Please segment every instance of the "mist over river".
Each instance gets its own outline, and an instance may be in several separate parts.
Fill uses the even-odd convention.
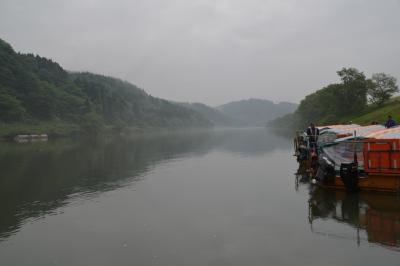
[[[298,166],[293,155],[292,139],[274,133],[264,128],[248,128],[176,133],[75,140],[63,139],[48,142],[26,143],[0,143],[0,265],[10,266],[31,265],[93,266],[136,265],[142,266],[153,265],[216,265],[400,265],[400,202],[396,195],[362,194],[351,195],[340,191],[324,190],[311,186],[305,177],[295,175]]]

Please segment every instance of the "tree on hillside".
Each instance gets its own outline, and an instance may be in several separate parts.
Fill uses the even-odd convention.
[[[357,82],[361,84],[365,83],[366,78],[363,72],[358,71],[356,68],[342,68],[341,70],[337,71],[337,73],[340,77],[343,83],[346,84],[353,84]]]
[[[343,68],[339,71],[336,72],[340,77],[342,81],[341,96],[341,102],[339,102],[339,108],[343,108],[343,115],[349,114],[353,114],[357,113],[361,111],[366,107],[367,103],[367,80],[363,72],[361,72],[354,68]]]
[[[393,76],[383,73],[375,73],[377,74],[373,74],[371,80],[369,80],[368,85],[368,94],[370,97],[370,101],[380,106],[382,105],[390,99],[393,94],[399,91],[399,89],[396,83],[398,81]]]
[[[344,117],[361,112],[367,105],[367,81],[365,75],[361,72],[354,68],[344,68],[337,72],[343,82],[336,84],[331,84],[305,97],[301,102],[296,112],[304,121],[304,123],[312,121],[319,123],[335,123],[340,121]]]

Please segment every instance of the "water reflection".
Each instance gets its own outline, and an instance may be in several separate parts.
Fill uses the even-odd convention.
[[[237,154],[245,156],[259,156],[273,151],[276,149],[290,149],[292,140],[284,135],[275,134],[270,131],[265,129],[244,128],[242,129],[230,130],[228,135],[225,131],[217,132],[214,136],[216,139],[215,145],[221,149],[228,152]]]
[[[71,141],[64,140],[51,143],[3,144],[0,154],[0,167],[1,171],[0,186],[0,210],[1,214],[0,227],[0,236],[4,237],[14,233],[25,219],[37,217],[51,212],[55,209],[67,203],[70,198],[77,195],[89,195],[122,186],[124,183],[136,180],[144,173],[150,170],[153,165],[161,161],[171,159],[186,152],[190,151],[195,147],[202,147],[207,140],[207,135],[198,135],[192,138],[185,137],[173,138],[166,136],[154,138],[148,137],[143,137],[139,139],[131,138],[104,139]]]
[[[89,197],[94,194],[117,188],[128,184],[132,185],[140,179],[157,164],[185,156],[200,156],[214,150],[218,150],[231,153],[238,153],[250,156],[258,156],[272,151],[278,148],[289,148],[287,140],[276,136],[272,136],[264,129],[247,131],[235,130],[208,132],[196,132],[123,137],[108,139],[63,140],[45,143],[26,143],[22,144],[8,143],[1,143],[0,156],[0,241],[17,232],[27,219],[33,219],[57,212],[60,207],[70,202],[76,197]]]
[[[322,189],[318,187],[312,187],[310,191],[309,208],[309,221],[311,225],[311,230],[315,233],[327,236],[333,238],[345,238],[354,240],[359,244],[365,241],[383,246],[400,252],[400,199],[397,195],[366,193],[350,194],[343,191]],[[347,230],[341,227],[332,226],[329,222],[333,222],[348,225],[353,229]]]

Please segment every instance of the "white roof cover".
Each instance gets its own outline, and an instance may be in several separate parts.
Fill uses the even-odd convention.
[[[319,143],[323,143],[336,142],[346,141],[350,140],[354,138],[354,130],[356,133],[356,137],[366,137],[367,135],[372,133],[381,131],[385,129],[385,127],[381,125],[371,125],[367,126],[361,126],[342,128],[338,130],[336,130],[336,132],[328,130],[323,132],[320,136],[319,139]],[[337,138],[337,134],[340,134],[349,135],[342,138]]]
[[[354,134],[354,130],[356,132],[356,136],[366,137],[367,135],[384,130],[386,128],[382,125],[370,125],[368,126],[362,126],[351,128],[351,131],[347,132],[353,134]]]
[[[331,132],[329,133],[343,134],[352,133],[354,128],[360,127],[360,125],[356,124],[352,124],[348,125],[333,125],[322,127],[317,127],[322,131],[321,134],[324,133]]]
[[[400,139],[400,126],[399,126],[391,128],[379,130],[366,135],[366,137],[370,138],[381,139]]]

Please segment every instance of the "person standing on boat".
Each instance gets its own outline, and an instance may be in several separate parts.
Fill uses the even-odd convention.
[[[307,129],[307,133],[306,131],[308,137],[310,148],[316,148],[319,134],[320,133],[318,128],[316,128],[314,123],[310,123],[310,125]]]
[[[396,122],[395,121],[390,114],[389,116],[388,114],[388,119],[385,124],[386,129],[387,128],[390,128],[396,126]]]

